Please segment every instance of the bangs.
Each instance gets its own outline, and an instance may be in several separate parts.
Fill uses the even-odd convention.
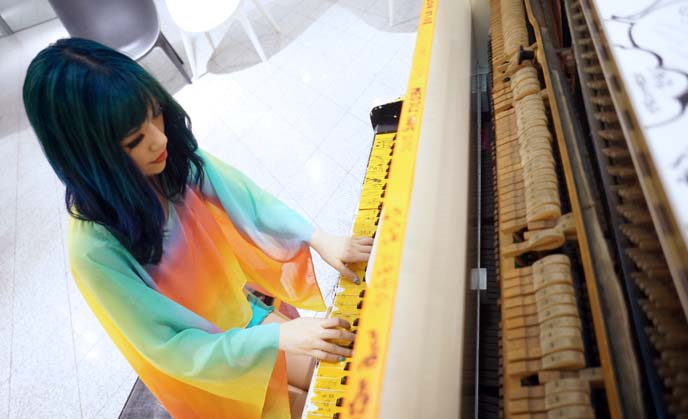
[[[98,106],[99,111],[96,119],[107,132],[109,138],[118,144],[125,138],[140,128],[147,119],[150,111],[158,106],[166,106],[164,93],[160,92],[156,82],[146,74],[133,74],[129,72],[118,76],[110,77],[108,81],[109,86],[106,91],[102,92],[101,101]]]

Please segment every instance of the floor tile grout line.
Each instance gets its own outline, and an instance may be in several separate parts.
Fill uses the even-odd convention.
[[[302,204],[297,201],[296,199],[291,196],[289,197],[307,214],[312,218],[312,223],[316,223],[317,214],[312,214],[304,208]],[[308,162],[315,154],[318,150],[320,146],[316,146],[311,154],[305,160],[305,162]],[[286,186],[284,188],[285,192],[289,193]],[[319,212],[322,208],[319,208],[318,211]],[[326,201],[329,200],[329,195],[327,199]],[[299,132],[300,133],[301,132],[297,130],[297,132]]]
[[[254,98],[265,104],[268,108],[293,130],[301,136],[309,143],[315,146],[313,150],[304,161],[308,162],[319,148],[321,144],[314,144],[311,138],[305,134],[296,126],[290,121],[276,111],[272,104],[267,103],[250,91]],[[280,181],[280,178],[273,174],[272,170],[267,170],[277,182],[286,189],[286,185]],[[314,90],[316,97],[309,106],[312,106],[323,94]],[[261,164],[265,167],[265,165],[261,159],[253,153],[249,146],[249,151],[256,157]],[[246,146],[248,146],[244,140],[246,136],[245,134],[239,138]],[[269,113],[267,111],[261,118],[261,119]],[[306,211],[307,214],[311,215],[310,213]]]
[[[237,140],[244,146],[250,155],[259,163],[261,168],[267,172],[270,176],[277,184],[281,190],[285,189],[285,185],[281,182],[279,178],[273,174],[263,162],[253,151],[248,144],[244,141],[245,135],[239,135],[227,124],[223,118],[220,118],[220,123],[236,135]],[[265,190],[265,186],[258,184],[260,188]]]
[[[342,185],[346,179],[347,174],[345,170],[342,170],[346,173],[342,177],[340,181],[337,185],[327,197],[324,201],[323,205],[318,209],[318,213],[314,216],[314,220],[316,220],[320,215],[322,211]]]

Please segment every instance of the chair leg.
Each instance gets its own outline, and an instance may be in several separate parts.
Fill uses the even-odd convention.
[[[214,52],[216,49],[216,47],[211,37],[209,32],[204,32],[204,34],[208,42],[213,50]]]
[[[394,8],[394,0],[388,0],[388,22],[389,26],[393,26]]]
[[[182,30],[181,33],[183,44],[192,73],[192,76],[195,80],[198,76],[198,71],[196,65],[196,61],[195,52],[192,41],[189,36],[186,32]]]
[[[244,10],[242,8],[237,15],[237,17],[242,25],[262,61],[267,61],[265,54],[261,45]]]
[[[163,34],[160,32],[157,43],[163,50],[171,61],[172,61],[178,70],[183,76],[188,83],[192,83],[191,78],[187,72],[183,65],[183,61]]]
[[[255,5],[262,15],[268,20],[278,33],[282,33],[281,29],[279,27],[273,18],[267,12],[263,6],[260,0],[252,0]]]

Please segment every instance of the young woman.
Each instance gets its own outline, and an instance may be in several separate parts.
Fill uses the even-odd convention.
[[[304,318],[286,321],[244,289],[248,283],[290,304],[315,311],[324,308],[313,270],[309,244],[331,265],[355,281],[345,263],[367,261],[372,245],[371,239],[338,237],[323,232],[258,187],[241,173],[198,149],[187,114],[167,91],[136,62],[105,46],[83,39],[62,39],[40,52],[28,68],[23,92],[26,111],[49,162],[66,187],[66,205],[71,215],[68,232],[68,253],[74,278],[91,309],[145,384],[174,418],[290,418],[288,383],[307,390],[312,358],[335,362],[351,354],[351,350],[328,342],[333,339],[354,340],[345,320]]]

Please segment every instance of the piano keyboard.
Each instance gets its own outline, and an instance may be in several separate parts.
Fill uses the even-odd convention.
[[[360,236],[375,237],[380,218],[396,135],[396,132],[375,134],[357,212],[353,227],[353,235]],[[319,362],[315,370],[303,415],[303,419],[320,419],[325,418],[338,419],[342,413],[345,390],[352,360],[348,358],[339,363]],[[357,285],[347,279],[340,278],[332,309],[328,317],[345,318],[352,326],[352,331],[356,332],[361,309],[364,303],[367,284],[365,275],[367,264],[359,263],[348,266],[361,279],[361,283]]]

